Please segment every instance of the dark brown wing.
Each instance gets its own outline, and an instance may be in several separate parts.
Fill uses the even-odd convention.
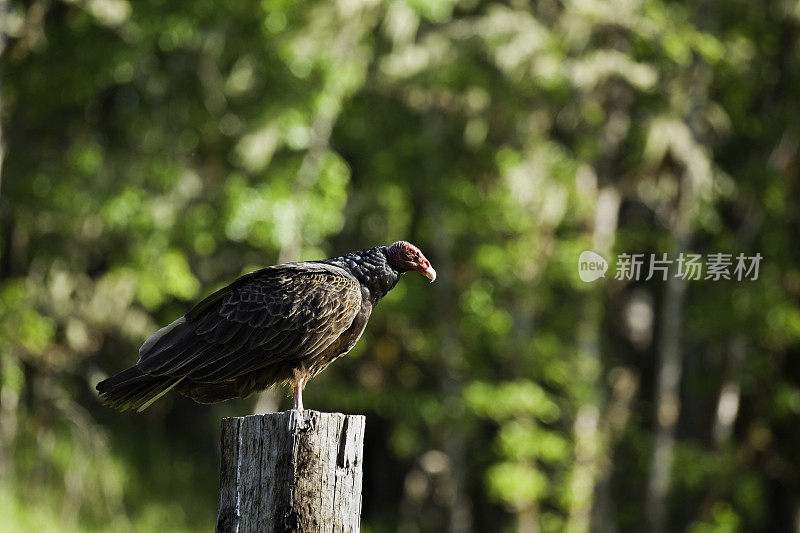
[[[349,327],[361,307],[361,292],[359,283],[343,269],[322,263],[296,263],[264,269],[247,275],[203,300],[187,315],[153,336],[142,346],[138,368],[144,373],[156,376],[187,376],[195,382],[217,382],[234,378],[279,361],[296,360],[315,355],[325,349]]]

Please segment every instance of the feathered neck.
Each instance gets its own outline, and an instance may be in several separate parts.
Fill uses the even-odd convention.
[[[337,266],[349,272],[361,283],[362,287],[368,289],[370,301],[375,304],[387,294],[395,285],[399,279],[400,273],[389,264],[385,245],[352,252],[344,255],[327,259],[322,262]]]

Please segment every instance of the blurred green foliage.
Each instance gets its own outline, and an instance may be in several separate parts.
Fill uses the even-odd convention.
[[[433,286],[409,276],[382,302],[358,346],[309,385],[306,403],[316,409],[368,413],[363,526],[365,531],[641,531],[647,527],[698,532],[792,530],[799,515],[800,275],[797,247],[800,54],[798,7],[790,2],[632,0],[613,3],[585,0],[496,3],[473,0],[377,0],[218,2],[8,0],[0,3],[0,112],[3,148],[0,222],[0,529],[11,531],[207,531],[216,515],[219,418],[289,404],[282,392],[208,408],[171,394],[141,415],[121,415],[99,406],[93,385],[134,362],[139,344],[155,329],[183,314],[193,302],[245,272],[276,262],[323,257],[405,238],[419,245],[440,273]],[[692,281],[675,309],[665,282],[579,281],[576,257],[591,248],[611,259],[617,253],[762,253],[764,260],[756,282]],[[670,404],[658,378],[672,340],[679,343],[679,402]],[[651,481],[659,465],[668,473],[668,493],[660,498]],[[664,435],[675,442],[663,466],[654,451]],[[667,508],[661,524],[652,502]]]

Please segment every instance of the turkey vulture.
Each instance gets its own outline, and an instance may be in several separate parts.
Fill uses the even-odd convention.
[[[104,404],[121,410],[134,409],[141,411],[172,389],[201,403],[210,403],[244,397],[281,382],[293,385],[295,409],[303,410],[302,392],[307,381],[353,347],[363,332],[374,306],[394,287],[403,272],[418,271],[434,282],[437,273],[418,248],[404,240],[387,247],[379,246],[320,261],[297,262],[268,267],[245,275],[204,299],[186,314],[153,334],[141,347],[136,365],[99,383],[97,387]]]

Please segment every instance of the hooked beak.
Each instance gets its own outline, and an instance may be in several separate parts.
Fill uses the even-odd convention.
[[[435,269],[430,265],[428,265],[427,268],[420,268],[420,272],[432,282],[435,281],[437,275]]]

